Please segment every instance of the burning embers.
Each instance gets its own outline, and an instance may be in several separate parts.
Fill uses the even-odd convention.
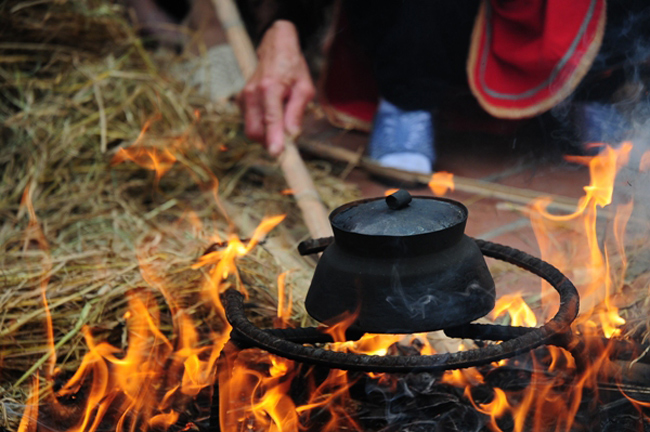
[[[637,342],[621,338],[624,321],[615,302],[627,269],[623,237],[633,204],[621,205],[609,226],[612,242],[597,237],[598,210],[610,204],[617,172],[627,161],[631,146],[624,144],[617,150],[606,148],[599,157],[580,160],[589,164],[593,180],[574,215],[550,215],[543,200],[528,207],[543,257],[555,269],[532,257],[485,242],[474,242],[460,233],[445,231],[464,222],[462,207],[445,200],[431,200],[449,206],[449,218],[442,226],[425,227],[425,232],[367,232],[373,237],[365,250],[347,236],[349,226],[335,228],[346,232],[327,248],[320,265],[327,270],[315,279],[316,289],[336,299],[312,299],[307,310],[332,325],[322,329],[291,328],[292,297],[280,275],[275,330],[260,330],[246,320],[242,293],[246,292],[237,272],[237,259],[248,253],[283,217],[266,219],[247,242],[231,235],[227,243],[201,257],[194,266],[209,268],[203,291],[224,323],[222,329],[204,335],[195,329],[192,316],[166,288],[164,272],[151,266],[147,249],[139,253],[141,272],[147,283],[162,293],[172,319],[170,328],[162,328],[160,307],[147,295],[134,291],[125,317],[128,343],[124,352],[84,330],[88,351],[77,373],[63,382],[55,382],[54,364],[45,373],[52,388],[38,406],[39,380],[34,381],[33,394],[20,426],[21,432],[55,429],[82,432],[104,430],[173,430],[203,427],[188,414],[187,406],[213,400],[212,427],[227,431],[380,430],[501,431],[642,430],[645,423],[645,359]],[[474,253],[478,249],[485,255],[508,260],[546,279],[534,308],[524,302],[534,293],[495,296],[490,276],[478,271],[484,265]],[[132,160],[165,173],[177,157],[158,158],[161,153],[132,151]],[[428,263],[429,255],[447,256],[451,247],[463,250],[448,260],[459,268],[429,264],[397,269],[399,260],[413,259]],[[428,250],[426,240],[417,253],[404,252],[405,241],[386,238],[415,236],[437,234],[435,250]],[[402,222],[390,226],[391,220],[404,206],[388,210],[378,209],[387,219],[372,218],[372,223],[388,223],[388,230],[411,229]],[[393,299],[378,309],[369,308],[374,290],[383,292],[376,300]],[[383,273],[367,278],[368,263],[384,263]],[[581,315],[571,324],[578,310],[577,297],[569,280],[574,280],[581,295]],[[463,340],[461,344],[438,333],[418,333],[438,329]],[[432,290],[417,283],[427,278],[440,283]],[[415,335],[363,334],[367,332],[419,332]],[[488,325],[506,315],[510,327]],[[330,241],[312,243],[311,251],[322,250]],[[225,312],[233,325],[232,342],[226,343],[231,329],[225,319]],[[349,272],[339,280],[332,272],[341,268]],[[48,424],[54,411],[59,418],[56,427]],[[468,323],[491,312],[479,325]],[[216,191],[216,178],[205,187]],[[353,214],[345,223],[357,224]],[[560,309],[554,291],[560,291]],[[366,225],[362,230],[384,229]],[[458,257],[471,257],[468,265]],[[453,298],[460,290],[466,298]],[[195,416],[207,415],[197,408]],[[578,246],[567,247],[569,239]]]

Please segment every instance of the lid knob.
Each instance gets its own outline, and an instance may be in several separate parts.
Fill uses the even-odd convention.
[[[396,192],[386,197],[386,203],[390,209],[395,210],[401,209],[409,205],[412,200],[412,197],[409,192],[403,189],[401,189]]]

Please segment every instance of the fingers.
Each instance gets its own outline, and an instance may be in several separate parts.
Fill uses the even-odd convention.
[[[264,113],[261,96],[256,85],[250,84],[244,87],[242,94],[244,116],[245,118],[245,134],[250,138],[257,141],[263,141],[265,138]]]
[[[257,51],[259,60],[256,70],[244,90],[242,98],[245,115],[245,131],[249,137],[263,142],[272,155],[278,156],[284,147],[285,131],[294,134],[299,131],[303,112],[306,105],[313,96],[314,91],[306,62],[301,52],[296,28],[292,23],[279,19],[267,30]]]
[[[277,156],[282,152],[284,145],[285,131],[291,135],[297,135],[300,131],[300,127],[306,106],[314,97],[315,89],[310,79],[301,80],[290,87],[275,80],[252,81],[244,89],[241,97],[243,103],[245,123],[245,133],[250,138],[264,143],[271,155]]]
[[[266,135],[266,142],[269,153],[274,156],[278,156],[282,152],[284,145],[284,124],[283,119],[284,105],[284,101],[287,90],[279,81],[268,81],[262,81],[261,85],[262,95],[262,100],[264,111],[264,123]]]
[[[287,131],[290,135],[295,136],[300,133],[303,115],[307,104],[315,97],[315,90],[311,80],[304,80],[297,83],[292,89],[286,106],[284,123]]]

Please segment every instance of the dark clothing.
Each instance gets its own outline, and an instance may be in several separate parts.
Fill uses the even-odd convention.
[[[377,86],[382,97],[403,109],[412,110],[433,110],[459,95],[470,95],[466,69],[471,35],[481,0],[340,0],[341,13],[346,19],[339,21],[348,26],[356,47],[352,52],[364,51],[370,61]],[[571,96],[572,101],[594,101],[609,103],[616,99],[615,91],[623,84],[632,80],[647,82],[647,60],[650,56],[650,6],[646,0],[610,0],[607,5],[607,17],[602,47],[589,72]],[[275,19],[288,19],[296,24],[302,37],[313,36],[318,16],[323,17],[323,4],[329,4],[331,0],[283,0],[269,3],[258,0],[238,0],[238,4],[262,4],[270,10],[268,24]],[[504,0],[482,0],[499,2]],[[349,83],[354,87],[361,84]],[[346,87],[339,81],[338,86]]]
[[[357,40],[372,59],[379,90],[382,97],[401,108],[409,110],[435,108],[451,87],[466,87],[467,79],[465,68],[472,28],[478,10],[479,0],[460,0],[446,1],[424,0],[351,0],[343,2],[345,15]]]
[[[437,1],[433,0],[343,0],[343,10],[358,42],[368,54],[372,60],[380,94],[390,102],[404,109],[436,109],[452,90],[467,89],[466,66],[470,37],[480,0]],[[575,96],[580,100],[610,101],[614,92],[624,83],[648,73],[645,63],[650,57],[650,8],[646,0],[615,0],[608,3],[606,28],[601,49],[590,71],[576,91]]]
[[[576,91],[576,99],[583,101],[596,101],[604,103],[617,102],[612,99],[615,92],[625,83],[638,82],[647,82],[650,75],[650,69],[648,63],[650,59],[650,4],[645,0],[614,0],[607,3],[607,21],[601,49],[590,70],[579,87]]]

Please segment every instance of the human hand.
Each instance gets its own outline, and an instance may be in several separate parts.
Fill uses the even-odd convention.
[[[272,156],[277,156],[283,151],[285,132],[294,137],[299,133],[306,104],[315,96],[315,91],[305,59],[301,52],[296,28],[290,21],[279,20],[275,22],[265,34],[258,49],[258,65],[253,75],[245,86],[240,99],[245,116],[245,132],[248,137],[262,142]]]

